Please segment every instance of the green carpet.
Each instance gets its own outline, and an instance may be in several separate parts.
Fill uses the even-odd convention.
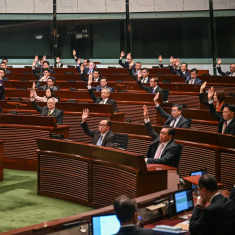
[[[37,176],[36,172],[9,170],[4,169],[4,181],[0,182],[0,232],[8,231],[17,228],[37,224],[42,222],[65,217],[77,214],[91,210],[90,208],[66,201],[51,198],[37,195]]]

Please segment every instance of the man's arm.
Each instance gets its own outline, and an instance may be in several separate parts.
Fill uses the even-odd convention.
[[[148,109],[146,105],[144,105],[143,108],[143,112],[145,127],[147,131],[149,136],[151,136],[154,141],[157,137],[158,139],[159,134],[156,132],[152,126],[149,118]]]
[[[87,122],[86,122],[89,116],[89,108],[88,110],[87,108],[83,110],[82,117],[81,126],[83,130],[88,136],[93,137],[94,137],[95,132],[94,131],[90,131],[89,126],[88,128]]]
[[[90,96],[95,103],[97,102],[97,99],[94,93],[91,84],[92,86],[92,79],[90,76],[88,79],[88,87],[87,85],[88,89],[88,92]]]
[[[40,113],[42,112],[42,107],[38,105],[34,100],[32,103],[34,108]]]

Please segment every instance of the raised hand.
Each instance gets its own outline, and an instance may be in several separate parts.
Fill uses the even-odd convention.
[[[221,58],[218,58],[217,63],[219,65],[223,64],[222,63],[222,62]]]
[[[36,84],[37,83],[33,82],[32,87],[33,90],[35,90],[36,86]]]
[[[34,60],[36,63],[39,59],[40,58],[36,55],[34,59]]]
[[[137,74],[137,79],[139,82],[142,78],[142,73],[140,69]]]
[[[45,54],[42,58],[42,61],[46,61],[46,56]]]
[[[89,74],[88,79],[88,86],[91,86],[93,81],[93,77],[92,74]]]
[[[131,52],[129,52],[126,57],[126,59],[132,60],[132,57]]]
[[[76,56],[76,51],[77,50],[73,49],[72,53],[75,58]]]
[[[123,51],[121,51],[120,58],[126,57],[125,56],[125,52]]]
[[[212,100],[213,96],[215,92],[214,87],[210,87],[212,88],[209,88],[208,93],[208,100]]]
[[[158,98],[159,100],[159,94],[160,96],[159,92],[157,93],[156,94],[153,100],[155,104],[155,105],[159,105]]]
[[[159,55],[158,58],[159,64],[162,64],[162,59],[163,61],[162,55]]]
[[[173,64],[174,60],[174,57],[172,55],[170,58],[170,64]]]
[[[180,64],[180,59],[178,58],[177,57],[175,65],[178,67]]]
[[[200,93],[203,93],[204,89],[205,90],[207,83],[207,81],[206,81],[201,85],[200,89]]]
[[[133,59],[129,65],[129,69],[133,69],[132,68],[134,65],[134,61]]]
[[[149,115],[147,106],[145,105],[143,105],[143,113],[144,119],[149,119]]]
[[[83,73],[85,68],[84,65],[85,64],[81,64],[80,68],[81,74]]]
[[[89,110],[90,109],[86,108],[84,110],[83,108],[82,118],[82,122],[86,122],[86,121],[89,116]]]

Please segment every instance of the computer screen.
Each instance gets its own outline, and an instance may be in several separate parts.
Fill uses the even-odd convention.
[[[115,234],[119,231],[120,227],[120,223],[115,214],[109,214],[107,215],[93,216],[92,219],[92,229],[93,235],[111,235]]]
[[[189,190],[185,190],[179,191],[174,193],[174,202],[175,206],[176,214],[180,213],[184,211],[190,210],[192,209],[194,205],[193,200],[192,190],[191,189]]]
[[[204,170],[192,171],[190,175],[191,176],[200,175],[201,176],[205,174],[206,174],[207,170],[206,172],[206,169]],[[194,185],[192,185],[192,189],[195,189],[197,187]]]

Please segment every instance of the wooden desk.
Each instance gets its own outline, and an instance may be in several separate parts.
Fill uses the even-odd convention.
[[[132,198],[166,189],[167,189],[167,170],[162,167],[161,169],[148,171],[143,156],[137,154],[111,148],[92,145],[79,142],[60,140],[38,139],[38,179],[38,194],[45,195],[68,200],[76,201],[96,208],[112,204],[114,198],[122,194],[124,194]]]
[[[36,170],[37,168],[36,138],[43,137],[47,137],[51,134],[56,134],[63,135],[68,138],[69,125],[56,125],[56,121],[55,118],[51,117],[34,116],[6,114],[0,114],[0,138],[7,143],[4,147],[5,151],[5,155],[3,159],[3,164],[4,168],[7,168],[23,170]]]

